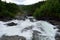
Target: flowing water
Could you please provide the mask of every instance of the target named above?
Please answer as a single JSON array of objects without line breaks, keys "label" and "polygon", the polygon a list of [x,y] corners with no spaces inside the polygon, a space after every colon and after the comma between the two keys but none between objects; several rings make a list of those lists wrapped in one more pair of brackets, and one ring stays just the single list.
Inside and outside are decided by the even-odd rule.
[{"label": "flowing water", "polygon": [[[11,36],[18,35],[19,36],[23,36],[27,39],[25,40],[32,40],[33,37],[34,39],[35,40],[55,40],[55,36],[57,29],[54,29],[54,27],[57,27],[53,25],[46,21],[40,21],[32,20],[35,22],[32,22],[28,19],[24,20],[14,20],[6,22],[4,22],[0,21],[0,37],[4,36],[2,35]],[[12,22],[17,23],[17,25],[13,26],[8,26],[5,24],[10,23]]]}]

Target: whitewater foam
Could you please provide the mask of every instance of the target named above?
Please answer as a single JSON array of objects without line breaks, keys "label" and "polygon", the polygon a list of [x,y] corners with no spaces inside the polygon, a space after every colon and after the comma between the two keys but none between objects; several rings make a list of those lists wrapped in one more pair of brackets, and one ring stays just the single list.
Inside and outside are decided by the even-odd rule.
[{"label": "whitewater foam", "polygon": [[[45,39],[44,40],[55,40],[55,38],[54,38],[56,33],[56,29],[54,29],[55,26],[45,21],[42,21],[32,22],[28,19],[24,20],[26,21],[20,20],[13,20],[8,22],[4,22],[0,21],[0,37],[4,35],[8,36],[12,36],[17,35],[26,37],[27,40],[32,40],[33,34],[32,34],[34,29],[35,30],[36,30],[42,33],[43,34],[39,34],[39,38],[41,35],[44,36],[48,37],[44,39],[44,37],[39,39],[41,40]],[[15,26],[11,26],[11,27],[3,24],[11,23],[9,22],[13,22],[18,24]],[[32,29],[21,32],[24,28],[28,27],[28,29],[31,25],[32,26],[34,27]],[[47,39],[47,38],[48,38],[49,39]]]}]

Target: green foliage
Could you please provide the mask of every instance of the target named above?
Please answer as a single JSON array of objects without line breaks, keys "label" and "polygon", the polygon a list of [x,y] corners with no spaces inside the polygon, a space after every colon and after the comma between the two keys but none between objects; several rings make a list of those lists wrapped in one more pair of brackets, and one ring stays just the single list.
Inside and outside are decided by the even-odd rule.
[{"label": "green foliage", "polygon": [[0,1],[0,18],[6,18],[6,17],[10,18],[14,18],[15,16],[20,10],[18,6],[19,5],[17,5],[13,3],[8,3]]},{"label": "green foliage", "polygon": [[[39,7],[41,8],[37,8],[33,15],[34,15],[35,18],[45,17],[55,17],[60,18],[60,1],[58,0],[47,0],[46,3],[41,6]],[[36,16],[37,16],[38,17],[36,17]]]},{"label": "green foliage", "polygon": [[29,15],[33,15],[33,14],[37,7],[38,9],[43,3],[44,5],[45,1],[41,1],[43,2],[39,2],[35,4],[31,5],[20,5],[20,9]]}]

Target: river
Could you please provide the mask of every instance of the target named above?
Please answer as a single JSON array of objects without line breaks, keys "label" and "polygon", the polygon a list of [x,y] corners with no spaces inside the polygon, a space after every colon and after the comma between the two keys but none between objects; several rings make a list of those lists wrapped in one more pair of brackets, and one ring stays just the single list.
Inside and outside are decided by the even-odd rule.
[{"label": "river", "polygon": [[[34,19],[31,17],[33,21],[33,22],[28,18],[24,20],[19,20],[15,19],[17,20],[13,20],[6,22],[0,21],[0,39],[3,35],[10,36],[14,36],[15,35],[22,36],[26,38],[26,40],[32,40],[33,37],[34,39],[35,40],[55,40],[55,36],[57,31],[58,30],[53,28],[57,27],[53,25],[46,21],[41,21],[43,20],[38,21]],[[17,23],[17,25],[13,26],[8,26],[5,24],[10,23],[12,22]]]}]

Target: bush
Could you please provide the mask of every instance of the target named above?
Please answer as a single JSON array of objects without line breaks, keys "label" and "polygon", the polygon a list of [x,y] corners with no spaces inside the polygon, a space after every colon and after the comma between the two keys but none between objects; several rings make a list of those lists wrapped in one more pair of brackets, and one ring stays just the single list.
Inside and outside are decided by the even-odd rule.
[{"label": "bush", "polygon": [[19,6],[13,3],[8,3],[0,1],[0,19],[3,18],[1,19],[6,18],[14,18],[18,12],[20,12]]},{"label": "bush", "polygon": [[59,18],[60,18],[60,1],[58,0],[47,0],[45,4],[41,6],[39,7],[41,8],[37,8],[33,15],[34,17],[39,19],[43,17],[45,17],[50,18],[48,17],[56,18],[54,17]]}]

